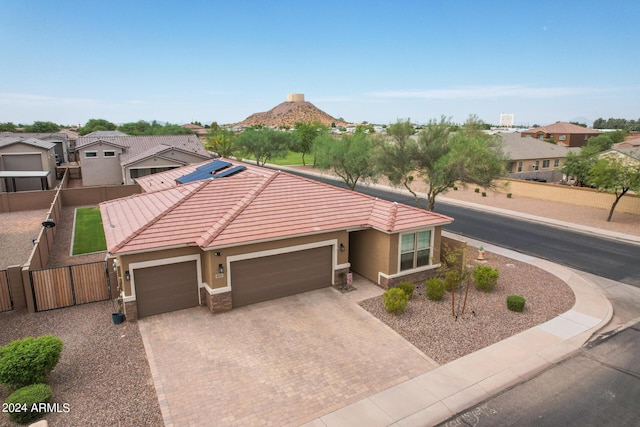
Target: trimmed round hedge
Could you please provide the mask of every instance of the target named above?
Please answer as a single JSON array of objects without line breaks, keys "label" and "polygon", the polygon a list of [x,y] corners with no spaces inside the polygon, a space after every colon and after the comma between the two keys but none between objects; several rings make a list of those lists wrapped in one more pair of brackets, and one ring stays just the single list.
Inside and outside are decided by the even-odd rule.
[{"label": "trimmed round hedge", "polygon": [[34,384],[20,388],[5,399],[5,407],[9,414],[10,419],[15,422],[21,424],[27,424],[43,416],[45,413],[40,406],[41,403],[50,403],[52,396],[51,388],[46,384]]},{"label": "trimmed round hedge", "polygon": [[525,302],[525,298],[521,296],[517,295],[511,295],[507,297],[507,306],[509,310],[516,312],[521,312],[524,310]]}]

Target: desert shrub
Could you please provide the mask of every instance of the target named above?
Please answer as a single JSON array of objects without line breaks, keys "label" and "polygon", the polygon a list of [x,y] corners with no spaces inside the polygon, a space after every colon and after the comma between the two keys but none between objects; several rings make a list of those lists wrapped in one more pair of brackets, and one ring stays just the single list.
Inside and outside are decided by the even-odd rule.
[{"label": "desert shrub", "polygon": [[521,296],[517,295],[509,295],[507,298],[507,306],[509,310],[517,312],[521,312],[524,310],[525,302],[525,298]]},{"label": "desert shrub", "polygon": [[437,301],[442,299],[445,293],[446,289],[445,281],[440,278],[432,278],[427,280],[426,281],[426,293],[427,297],[431,300]]},{"label": "desert shrub", "polygon": [[447,290],[452,292],[460,287],[461,283],[461,275],[459,271],[455,270],[448,270],[445,274],[444,282]]},{"label": "desert shrub", "polygon": [[387,312],[396,314],[400,314],[404,312],[409,298],[402,289],[396,288],[391,288],[384,292],[383,297],[384,305]]},{"label": "desert shrub", "polygon": [[479,265],[474,268],[473,273],[473,277],[476,288],[480,290],[489,292],[493,290],[496,286],[499,275],[498,270],[491,267],[483,265]]},{"label": "desert shrub", "polygon": [[45,382],[47,376],[57,364],[63,347],[62,341],[57,337],[50,335],[45,335],[37,338],[29,337],[19,340],[15,340],[0,348],[0,383],[5,384],[12,389],[24,387],[28,385]]},{"label": "desert shrub", "polygon": [[486,197],[487,195],[487,193],[485,192],[480,193],[482,194],[482,197]]},{"label": "desert shrub", "polygon": [[507,193],[506,196],[508,198],[512,198],[512,193]]},{"label": "desert shrub", "polygon": [[480,191],[480,189],[479,188],[475,188],[474,191],[475,193],[479,193]]},{"label": "desert shrub", "polygon": [[44,415],[45,411],[41,409],[39,403],[50,403],[52,396],[51,388],[46,384],[34,384],[20,388],[6,398],[4,408],[9,412],[9,416],[12,421],[22,424],[26,424],[31,422]]},{"label": "desert shrub", "polygon": [[400,282],[397,286],[397,288],[401,289],[408,297],[408,299],[411,299],[414,291],[415,290],[415,286],[413,283],[409,282]]}]

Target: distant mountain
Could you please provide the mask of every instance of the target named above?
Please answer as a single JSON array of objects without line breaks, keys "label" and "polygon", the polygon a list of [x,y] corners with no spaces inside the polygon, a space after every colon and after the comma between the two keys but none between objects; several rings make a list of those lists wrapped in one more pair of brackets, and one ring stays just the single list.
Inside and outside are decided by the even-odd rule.
[{"label": "distant mountain", "polygon": [[296,100],[294,101],[288,100],[265,112],[254,113],[241,122],[234,124],[237,126],[252,126],[256,125],[293,127],[296,122],[310,122],[317,121],[325,125],[330,126],[334,124],[339,127],[349,125],[349,123],[335,118],[321,110],[311,103],[303,100]]}]

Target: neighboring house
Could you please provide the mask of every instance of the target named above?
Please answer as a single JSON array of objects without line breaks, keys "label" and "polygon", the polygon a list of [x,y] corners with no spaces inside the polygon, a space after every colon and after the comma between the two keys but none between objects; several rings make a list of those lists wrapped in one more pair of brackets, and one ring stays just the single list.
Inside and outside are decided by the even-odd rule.
[{"label": "neighboring house", "polygon": [[200,138],[205,137],[208,133],[208,129],[202,126],[190,123],[187,124],[185,124],[181,126],[190,130]]},{"label": "neighboring house", "polygon": [[533,138],[529,136],[523,137],[516,133],[498,133],[504,143],[503,150],[509,159],[506,165],[506,168],[510,177],[520,179],[537,178],[551,180],[552,174],[542,172],[550,172],[561,169],[569,152],[578,152],[580,148],[573,148],[560,145]]},{"label": "neighboring house", "polygon": [[604,151],[597,156],[601,158],[607,157],[611,157],[621,159],[625,165],[635,165],[640,166],[640,147],[625,147],[621,148],[614,148]]},{"label": "neighboring house", "polygon": [[355,272],[386,288],[404,280],[422,281],[435,273],[440,264],[441,227],[452,222],[451,218],[424,210],[386,201],[291,174],[224,159],[212,161],[138,179],[145,193],[100,204],[109,257],[115,257],[127,316],[132,319],[206,304],[212,313],[307,291],[344,283],[348,272]]},{"label": "neighboring house", "polygon": [[4,192],[39,190],[46,190],[55,186],[56,178],[56,146],[54,142],[31,138],[24,139],[20,136],[5,136],[0,138],[0,189]]},{"label": "neighboring house", "polygon": [[532,128],[521,132],[522,137],[529,136],[533,138],[545,140],[552,140],[561,145],[572,147],[581,147],[586,145],[587,141],[590,137],[599,135],[599,131],[564,122],[558,122],[551,125]]},{"label": "neighboring house", "polygon": [[635,136],[637,137],[633,137],[629,138],[622,142],[614,144],[613,148],[631,148],[640,149],[640,137]]},{"label": "neighboring house", "polygon": [[189,164],[201,162],[212,157],[205,149],[203,145],[195,135],[153,136],[92,136],[88,135],[78,138],[76,144],[84,186],[134,184],[136,178],[184,166]]},{"label": "neighboring house", "polygon": [[65,132],[61,131],[54,133],[25,133],[21,132],[17,133],[7,132],[0,132],[0,138],[7,137],[13,137],[25,140],[30,139],[35,139],[47,142],[52,142],[55,146],[55,153],[58,157],[59,162],[62,163],[69,161],[70,142],[69,135]]}]

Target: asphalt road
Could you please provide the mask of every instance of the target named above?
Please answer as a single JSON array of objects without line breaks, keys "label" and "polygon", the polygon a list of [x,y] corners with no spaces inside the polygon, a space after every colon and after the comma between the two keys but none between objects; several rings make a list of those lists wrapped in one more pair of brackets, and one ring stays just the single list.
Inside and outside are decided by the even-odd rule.
[{"label": "asphalt road", "polygon": [[[435,211],[454,218],[455,222],[445,227],[445,230],[497,245],[613,280],[635,286],[640,288],[640,246],[569,230],[490,213],[446,204],[436,200]],[[415,202],[412,196],[365,186],[357,186],[358,191],[383,199],[415,206]],[[301,173],[296,174],[344,188],[345,184],[328,178],[312,176]]]},{"label": "asphalt road", "polygon": [[579,353],[544,372],[532,380],[504,392],[443,423],[442,427],[465,426],[528,426],[545,427],[568,426],[638,426],[640,418],[640,406],[637,401],[640,394],[640,330],[637,324],[599,342],[592,346],[581,349]]}]

